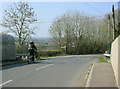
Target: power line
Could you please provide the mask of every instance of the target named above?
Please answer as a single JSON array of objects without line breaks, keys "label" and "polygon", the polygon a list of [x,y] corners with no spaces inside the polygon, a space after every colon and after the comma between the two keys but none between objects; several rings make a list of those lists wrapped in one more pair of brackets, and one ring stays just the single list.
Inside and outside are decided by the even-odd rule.
[{"label": "power line", "polygon": [[[86,2],[83,3],[92,8],[99,13],[103,12],[99,10],[94,7]],[[54,19],[53,21],[41,21],[41,22],[36,22],[36,23],[52,23],[57,20],[57,18],[51,18]],[[88,18],[101,18],[105,16],[105,15],[103,16],[102,14],[101,16],[87,17],[86,16],[83,16],[84,18],[83,19],[88,19]],[[114,4],[114,7],[118,5],[119,2],[117,2],[116,4]],[[80,20],[80,19],[76,19],[76,20]],[[111,12],[111,9],[110,12]],[[73,20],[73,17],[72,20]],[[68,18],[68,17],[67,17]],[[55,19],[56,19],[56,20]],[[74,19],[75,20],[75,19]]]},{"label": "power line", "polygon": [[103,12],[99,10],[86,2],[83,2],[83,3],[92,8],[99,13]]},{"label": "power line", "polygon": [[[101,14],[103,12],[99,10],[93,6],[83,0],[84,2],[83,3],[95,10],[97,12]],[[120,1],[115,4],[114,3],[114,7],[118,6],[118,5]],[[111,11],[112,10],[108,11],[111,12]]]},{"label": "power line", "polygon": [[[97,12],[101,14],[103,12],[93,6],[89,4],[83,0],[84,2],[83,3],[95,10]],[[43,21],[39,22],[35,22],[38,23],[52,23],[54,21],[50,21],[44,22],[46,21]],[[105,16],[106,15],[102,15],[100,16],[96,16],[91,18],[100,18],[101,16],[101,18]],[[116,5],[120,2],[118,2],[113,6],[118,6]],[[55,22],[55,19],[58,19],[56,18],[51,18],[54,19]],[[110,11],[111,13],[111,10]],[[86,18],[85,17],[85,19],[86,19]]]},{"label": "power line", "polygon": [[118,6],[118,5],[120,1],[115,4],[114,3],[114,7]]},{"label": "power line", "polygon": [[[104,16],[93,16],[91,17],[83,16],[83,18],[77,19],[70,17],[65,17],[70,19],[66,19],[69,20],[80,20],[84,19],[97,18],[102,18]],[[57,19],[55,20],[54,18],[53,21],[39,21],[34,23],[54,23],[52,22],[59,20]],[[82,16],[81,15],[81,17],[82,17]]]}]

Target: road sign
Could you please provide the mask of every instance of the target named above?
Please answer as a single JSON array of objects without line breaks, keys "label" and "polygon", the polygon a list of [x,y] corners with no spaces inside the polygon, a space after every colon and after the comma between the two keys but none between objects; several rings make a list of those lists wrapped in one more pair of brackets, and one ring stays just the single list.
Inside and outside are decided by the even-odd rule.
[{"label": "road sign", "polygon": [[73,40],[71,43],[72,47],[75,47],[75,44]]}]

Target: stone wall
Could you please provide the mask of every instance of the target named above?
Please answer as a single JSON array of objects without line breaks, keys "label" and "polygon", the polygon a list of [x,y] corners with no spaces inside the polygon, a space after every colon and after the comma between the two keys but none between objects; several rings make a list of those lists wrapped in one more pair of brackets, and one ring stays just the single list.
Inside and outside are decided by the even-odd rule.
[{"label": "stone wall", "polygon": [[15,60],[16,58],[16,48],[14,43],[14,39],[11,35],[3,34],[0,36],[0,49],[2,53],[0,53],[0,55],[2,55],[2,57],[0,59],[0,61],[11,60]]},{"label": "stone wall", "polygon": [[112,43],[111,54],[111,59],[110,59],[113,69],[115,76],[115,78],[117,82],[118,87],[120,88],[120,36],[118,37],[117,37],[115,41]]}]

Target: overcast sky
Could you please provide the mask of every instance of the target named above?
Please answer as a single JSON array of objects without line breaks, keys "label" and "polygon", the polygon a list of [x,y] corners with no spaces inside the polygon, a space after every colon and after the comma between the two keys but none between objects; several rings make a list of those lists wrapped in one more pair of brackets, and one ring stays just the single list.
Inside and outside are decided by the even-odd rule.
[{"label": "overcast sky", "polygon": [[[49,37],[49,32],[48,32],[50,25],[51,27],[52,21],[54,21],[56,17],[62,16],[63,14],[70,10],[76,11],[76,10],[80,12],[81,13],[85,12],[83,13],[90,14],[92,16],[97,16],[95,17],[100,18],[104,17],[105,14],[111,12],[112,5],[115,5],[115,8],[117,8],[117,2],[29,2],[31,6],[34,10],[37,15],[37,19],[38,21],[35,25],[40,29],[35,31],[37,35],[33,36],[36,37]],[[5,9],[8,9],[9,4],[10,5],[12,5],[13,2],[9,2],[5,1],[7,2],[2,2],[2,14]]]}]

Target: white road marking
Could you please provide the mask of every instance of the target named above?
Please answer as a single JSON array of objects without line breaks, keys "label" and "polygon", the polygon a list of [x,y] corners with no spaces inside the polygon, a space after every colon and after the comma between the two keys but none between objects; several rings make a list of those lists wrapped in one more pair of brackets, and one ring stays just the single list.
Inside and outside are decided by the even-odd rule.
[{"label": "white road marking", "polygon": [[1,86],[2,86],[12,81],[13,80],[10,80],[5,82],[1,84],[0,85]]},{"label": "white road marking", "polygon": [[52,65],[54,64],[48,64],[48,65],[41,67],[40,67],[35,70],[39,70],[47,67]]}]

